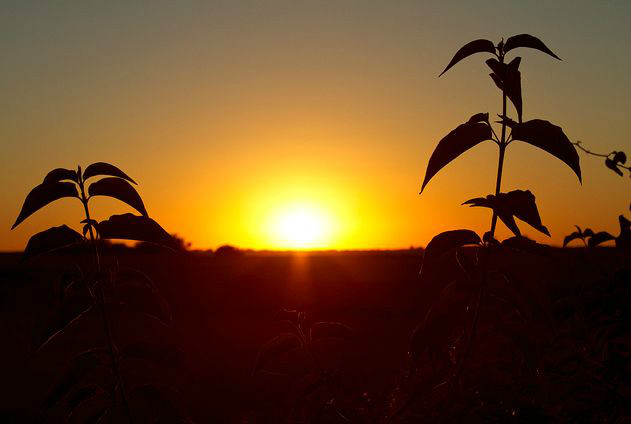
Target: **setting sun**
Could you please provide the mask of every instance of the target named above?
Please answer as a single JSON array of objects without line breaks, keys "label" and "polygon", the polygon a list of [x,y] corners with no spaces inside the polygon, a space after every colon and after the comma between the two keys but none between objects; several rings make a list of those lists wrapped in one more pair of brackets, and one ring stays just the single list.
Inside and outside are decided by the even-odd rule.
[{"label": "setting sun", "polygon": [[270,235],[274,240],[274,245],[281,248],[300,249],[315,249],[327,247],[330,244],[332,235],[332,219],[326,212],[311,205],[293,205],[283,209],[270,219]]}]

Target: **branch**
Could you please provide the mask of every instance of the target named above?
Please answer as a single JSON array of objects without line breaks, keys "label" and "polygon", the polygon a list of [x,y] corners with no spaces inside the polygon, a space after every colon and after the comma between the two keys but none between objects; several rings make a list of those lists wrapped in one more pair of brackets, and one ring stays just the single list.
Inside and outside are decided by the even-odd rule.
[{"label": "branch", "polygon": [[[576,141],[578,142],[572,142],[572,144],[579,148],[581,150],[586,154],[598,157],[607,158],[619,152],[614,151],[610,153],[606,154],[596,153],[589,150],[585,148],[581,145],[581,141]],[[622,169],[627,169],[625,170],[631,171],[631,166],[626,166],[622,164],[615,162],[615,166]]]}]

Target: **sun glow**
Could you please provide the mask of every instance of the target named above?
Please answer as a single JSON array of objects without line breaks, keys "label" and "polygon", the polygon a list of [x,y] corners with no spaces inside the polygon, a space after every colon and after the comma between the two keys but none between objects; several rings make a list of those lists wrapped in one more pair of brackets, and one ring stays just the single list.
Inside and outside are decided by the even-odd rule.
[{"label": "sun glow", "polygon": [[318,249],[328,247],[331,242],[333,230],[333,221],[326,211],[312,205],[294,205],[289,207],[285,207],[272,217],[270,225],[270,235],[274,240],[274,245],[281,248],[298,249]]}]

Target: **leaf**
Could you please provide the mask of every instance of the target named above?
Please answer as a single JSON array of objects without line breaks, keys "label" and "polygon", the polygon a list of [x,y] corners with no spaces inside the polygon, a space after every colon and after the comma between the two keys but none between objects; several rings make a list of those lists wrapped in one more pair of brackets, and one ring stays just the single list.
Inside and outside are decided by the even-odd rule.
[{"label": "leaf", "polygon": [[78,181],[78,179],[76,171],[62,168],[56,168],[47,174],[43,181],[44,184],[50,183],[59,182],[63,180],[70,180],[76,182]]},{"label": "leaf", "polygon": [[103,365],[104,365],[104,353],[103,349],[91,349],[80,353],[74,358],[68,368],[64,373],[58,384],[53,387],[46,398],[45,404],[46,408],[50,408],[54,405],[61,399],[85,376],[91,371]]},{"label": "leaf", "polygon": [[448,251],[452,250],[465,245],[481,244],[481,238],[473,231],[465,229],[461,229],[459,230],[453,230],[444,232],[437,235],[430,241],[424,251],[423,262],[421,270],[421,274],[422,276],[426,267]]},{"label": "leaf", "polygon": [[107,177],[109,178],[104,178],[90,185],[88,189],[89,196],[107,196],[115,198],[124,202],[131,206],[147,218],[148,215],[142,200],[140,196],[134,188],[126,181],[120,178],[114,177]]},{"label": "leaf", "polygon": [[126,268],[114,274],[113,283],[113,297],[118,300],[142,310],[166,323],[172,321],[172,315],[169,305],[149,276],[138,270],[131,268]]},{"label": "leaf", "polygon": [[168,344],[164,343],[135,342],[127,345],[121,349],[120,355],[121,359],[134,359],[147,360],[172,367],[178,367],[181,365],[183,358],[183,353],[178,349]]},{"label": "leaf", "polygon": [[50,203],[56,200],[66,197],[79,197],[75,183],[65,182],[55,182],[53,183],[44,183],[33,188],[26,198],[19,214],[11,229],[13,229],[33,213]]},{"label": "leaf", "polygon": [[489,195],[484,198],[477,198],[471,199],[463,203],[471,205],[473,207],[484,207],[491,208],[510,230],[517,236],[521,236],[521,233],[514,220],[513,216],[515,216],[541,232],[549,236],[550,234],[547,228],[543,226],[539,215],[534,196],[530,191],[516,190],[507,193],[501,193],[497,196],[493,195]]},{"label": "leaf", "polygon": [[616,240],[616,247],[622,249],[626,249],[631,248],[631,222],[622,215],[619,215],[619,219],[620,233]]},{"label": "leaf", "polygon": [[486,62],[493,72],[490,75],[498,88],[504,92],[514,105],[518,115],[518,121],[522,122],[522,106],[521,83],[521,75],[518,69],[521,58],[517,57],[508,64],[501,63],[495,58],[488,59]]},{"label": "leaf", "polygon": [[85,309],[66,323],[63,324],[63,326],[52,333],[37,349],[39,351],[48,345],[55,339],[62,334],[69,328],[74,324],[79,321],[84,317],[91,313],[94,309],[92,305],[91,305]]},{"label": "leaf", "polygon": [[536,49],[545,53],[559,60],[561,60],[558,56],[553,53],[542,41],[535,37],[528,34],[520,34],[508,38],[504,46],[504,52],[507,52],[515,48],[524,47]]},{"label": "leaf", "polygon": [[623,176],[623,175],[622,171],[618,168],[617,164],[618,163],[613,160],[609,158],[607,158],[606,157],[605,162],[606,167],[612,170],[616,173],[621,176]]},{"label": "leaf", "polygon": [[265,343],[258,354],[253,372],[255,374],[272,359],[276,358],[285,353],[302,346],[301,340],[294,333],[282,333]]},{"label": "leaf", "polygon": [[478,113],[472,116],[471,117],[468,121],[470,123],[487,122],[485,123],[489,124],[489,114],[488,112],[486,113]]},{"label": "leaf", "polygon": [[468,122],[458,126],[440,141],[431,156],[429,160],[421,190],[422,193],[429,180],[440,170],[450,162],[466,151],[483,141],[492,139],[492,131],[490,127],[487,123],[477,122]]},{"label": "leaf", "polygon": [[83,174],[83,179],[86,180],[91,177],[100,175],[111,176],[122,178],[132,183],[137,184],[137,183],[121,170],[115,166],[107,163],[102,162],[98,162],[90,165],[86,168]]},{"label": "leaf", "polygon": [[34,235],[30,238],[24,251],[21,259],[25,260],[33,257],[42,254],[61,249],[66,247],[84,242],[86,240],[80,234],[63,224],[62,226],[54,227]]},{"label": "leaf", "polygon": [[313,341],[328,337],[333,338],[339,338],[353,341],[357,341],[357,336],[352,328],[339,322],[317,322],[312,325],[310,329],[310,340]]},{"label": "leaf", "polygon": [[576,231],[565,237],[563,243],[563,247],[566,247],[567,244],[574,240],[583,238],[583,235],[580,233]]},{"label": "leaf", "polygon": [[546,151],[559,159],[568,165],[576,174],[580,182],[582,182],[579,158],[575,148],[563,131],[561,127],[556,126],[549,122],[544,120],[536,119],[516,124],[512,130],[512,139],[523,141],[540,148]]},{"label": "leaf", "polygon": [[624,152],[620,151],[615,151],[614,154],[613,161],[617,163],[625,164],[627,159],[626,160],[626,155]]},{"label": "leaf", "polygon": [[522,355],[525,360],[531,373],[536,371],[538,363],[538,349],[527,330],[527,327],[523,325],[512,325],[507,322],[500,322],[496,324],[495,331],[497,332],[512,342]]},{"label": "leaf", "polygon": [[589,238],[588,243],[588,247],[594,247],[598,245],[607,241],[613,240],[615,239],[610,233],[603,231],[594,234]]},{"label": "leaf", "polygon": [[113,215],[107,220],[101,221],[97,227],[97,231],[102,239],[122,239],[142,241],[158,244],[174,250],[178,250],[179,245],[157,222],[150,218],[142,216],[137,216],[130,213],[119,215]]},{"label": "leaf", "polygon": [[476,53],[486,52],[490,53],[495,54],[495,48],[494,44],[490,41],[485,39],[479,39],[470,42],[466,44],[458,50],[452,59],[447,66],[441,73],[439,77],[441,76],[457,63],[467,57]]}]

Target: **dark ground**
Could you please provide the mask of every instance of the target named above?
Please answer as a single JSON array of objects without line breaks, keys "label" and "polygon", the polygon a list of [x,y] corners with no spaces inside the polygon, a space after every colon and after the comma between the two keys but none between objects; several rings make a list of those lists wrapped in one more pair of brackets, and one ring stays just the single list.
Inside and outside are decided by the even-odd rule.
[{"label": "dark ground", "polygon": [[[165,379],[178,390],[178,399],[191,418],[198,422],[250,422],[260,409],[274,402],[275,383],[251,376],[258,351],[265,341],[282,331],[282,325],[274,321],[274,314],[281,308],[304,310],[310,321],[340,321],[354,328],[359,338],[359,345],[340,344],[331,346],[345,366],[353,368],[371,390],[387,392],[407,366],[410,333],[425,314],[426,304],[419,289],[418,273],[422,262],[422,251],[325,253],[315,254],[255,254],[215,256],[167,253],[145,253],[128,250],[103,259],[105,264],[129,265],[143,270],[152,278],[170,304],[173,316],[171,328],[159,330],[184,353],[184,361],[179,370],[165,372]],[[99,331],[89,328],[76,328],[70,338],[58,341],[39,353],[34,352],[32,339],[37,324],[55,302],[53,282],[60,271],[87,259],[67,256],[50,256],[20,264],[18,254],[0,254],[0,331],[2,335],[0,417],[5,422],[31,422],[36,420],[46,395],[81,343]],[[578,250],[555,249],[542,256],[530,255],[516,273],[552,303],[581,291],[589,294],[593,284],[580,284],[580,264],[586,260]],[[588,260],[599,265],[589,271],[611,282],[610,270],[615,269],[617,285],[630,283],[620,282],[620,269],[629,276],[629,257],[607,249],[598,249]],[[134,322],[115,322],[114,332],[146,337],[155,330],[144,327],[134,329]],[[618,305],[628,305],[629,291],[627,287],[617,294]]]}]

